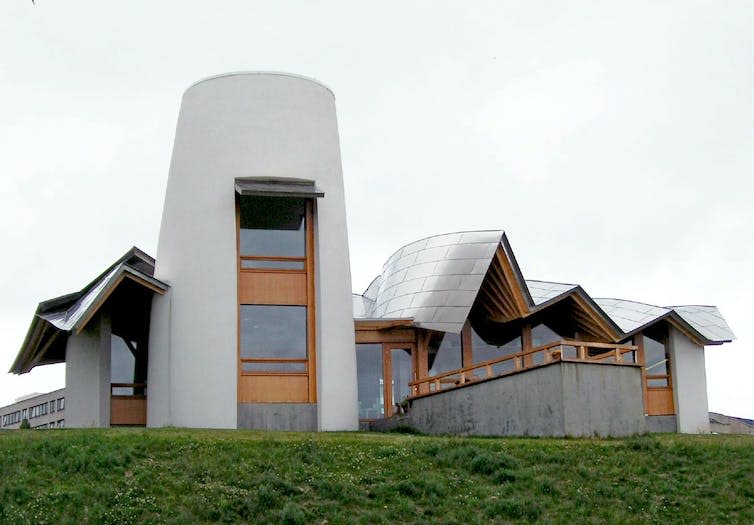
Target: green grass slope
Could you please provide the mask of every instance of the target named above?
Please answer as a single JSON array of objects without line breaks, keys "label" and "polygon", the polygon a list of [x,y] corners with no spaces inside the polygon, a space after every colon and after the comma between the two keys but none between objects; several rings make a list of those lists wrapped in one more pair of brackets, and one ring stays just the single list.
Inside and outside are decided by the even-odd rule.
[{"label": "green grass slope", "polygon": [[440,438],[398,434],[308,434],[163,429],[159,430],[72,430],[0,432],[0,523],[142,523],[459,523],[754,523],[754,438],[739,436],[644,436],[625,440]]}]

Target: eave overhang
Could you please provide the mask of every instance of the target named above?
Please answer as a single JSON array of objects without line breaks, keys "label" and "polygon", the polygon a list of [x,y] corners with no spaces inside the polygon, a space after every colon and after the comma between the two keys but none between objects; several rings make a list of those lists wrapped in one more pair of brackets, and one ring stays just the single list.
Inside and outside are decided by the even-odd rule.
[{"label": "eave overhang", "polygon": [[170,286],[150,275],[154,268],[154,259],[134,247],[79,292],[66,295],[39,303],[23,343],[9,371],[10,373],[21,374],[31,371],[35,366],[63,362],[65,358],[65,344],[70,334],[79,334],[98,312],[114,291],[126,280],[157,294],[164,294]]}]

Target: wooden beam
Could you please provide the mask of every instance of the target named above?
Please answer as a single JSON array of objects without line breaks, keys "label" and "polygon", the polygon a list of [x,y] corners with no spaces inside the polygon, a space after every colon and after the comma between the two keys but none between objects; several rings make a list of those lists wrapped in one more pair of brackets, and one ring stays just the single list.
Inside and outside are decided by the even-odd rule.
[{"label": "wooden beam", "polygon": [[462,353],[462,366],[465,367],[470,366],[473,362],[472,337],[471,326],[468,320],[467,320],[463,328],[461,333]]},{"label": "wooden beam", "polygon": [[508,282],[513,290],[513,297],[516,303],[519,315],[524,315],[528,310],[528,305],[523,293],[522,289],[511,264],[503,250],[499,245],[496,254],[497,258],[502,265],[504,273]]},{"label": "wooden beam", "polygon": [[[524,323],[522,327],[522,351],[524,352],[528,351],[532,349],[532,328],[530,323]],[[524,357],[524,367],[530,367],[533,363],[533,359],[531,354],[529,354]]]},{"label": "wooden beam", "polygon": [[357,344],[368,343],[416,343],[416,330],[411,328],[405,328],[403,329],[395,329],[386,331],[372,330],[356,330],[355,335],[355,341]]}]

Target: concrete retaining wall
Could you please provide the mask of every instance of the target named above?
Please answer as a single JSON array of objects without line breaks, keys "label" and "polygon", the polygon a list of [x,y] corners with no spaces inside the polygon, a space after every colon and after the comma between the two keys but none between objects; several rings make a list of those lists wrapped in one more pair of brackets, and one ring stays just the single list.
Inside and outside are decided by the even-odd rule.
[{"label": "concrete retaining wall", "polygon": [[567,362],[558,362],[516,374],[481,382],[415,399],[408,414],[391,425],[396,426],[402,424],[430,434],[537,436],[626,436],[645,432],[646,428],[641,391],[641,373],[639,367]]}]

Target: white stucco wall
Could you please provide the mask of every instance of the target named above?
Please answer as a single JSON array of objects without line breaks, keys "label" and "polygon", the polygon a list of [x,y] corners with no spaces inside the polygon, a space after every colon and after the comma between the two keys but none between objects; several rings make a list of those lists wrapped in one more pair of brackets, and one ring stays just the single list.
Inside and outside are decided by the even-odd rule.
[{"label": "white stucco wall", "polygon": [[110,323],[106,316],[97,315],[80,334],[70,334],[66,348],[65,424],[67,428],[109,427],[110,419],[110,374],[111,338]]},{"label": "white stucco wall", "polygon": [[674,398],[678,432],[685,433],[709,433],[709,420],[705,364],[704,347],[696,344],[675,328],[669,327],[669,344]]},{"label": "white stucco wall", "polygon": [[178,121],[159,238],[155,276],[171,284],[170,294],[153,302],[150,338],[148,416],[149,426],[171,424],[176,426],[237,428],[237,267],[234,180],[238,177],[287,177],[313,180],[325,196],[317,201],[317,327],[319,428],[328,430],[357,428],[358,421],[354,337],[350,298],[351,286],[342,173],[333,93],[319,83],[291,75],[250,73],[216,77],[194,84],[184,95]]}]

